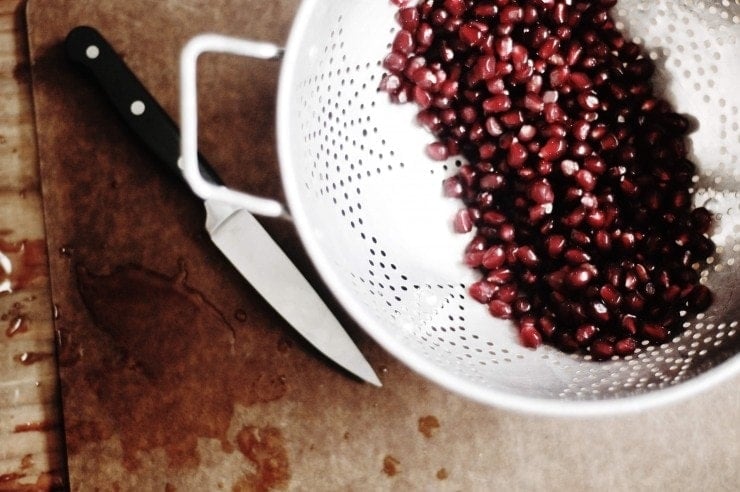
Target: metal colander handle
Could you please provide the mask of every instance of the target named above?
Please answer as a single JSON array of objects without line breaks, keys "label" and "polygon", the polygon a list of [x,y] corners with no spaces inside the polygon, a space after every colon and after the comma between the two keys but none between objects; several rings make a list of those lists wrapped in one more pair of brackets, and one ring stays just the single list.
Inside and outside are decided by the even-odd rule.
[{"label": "metal colander handle", "polygon": [[180,106],[182,122],[181,157],[180,165],[185,179],[196,194],[205,200],[212,199],[227,203],[247,210],[255,214],[273,217],[289,217],[284,205],[278,201],[235,190],[222,185],[215,184],[206,180],[199,169],[197,152],[198,134],[197,65],[197,61],[200,55],[206,52],[231,54],[267,60],[276,60],[281,58],[284,49],[274,44],[249,40],[214,34],[202,34],[191,39],[182,50],[180,61]]}]

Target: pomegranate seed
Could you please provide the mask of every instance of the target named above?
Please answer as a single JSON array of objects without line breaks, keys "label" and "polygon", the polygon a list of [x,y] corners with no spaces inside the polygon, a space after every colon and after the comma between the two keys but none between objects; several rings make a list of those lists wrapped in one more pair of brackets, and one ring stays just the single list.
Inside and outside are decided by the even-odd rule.
[{"label": "pomegranate seed", "polygon": [[663,342],[668,338],[668,330],[663,325],[656,323],[647,323],[643,323],[642,329],[642,333],[649,339],[653,341],[658,343]]},{"label": "pomegranate seed", "polygon": [[446,145],[440,142],[434,142],[427,145],[426,150],[427,155],[434,160],[441,161],[445,160],[449,157],[449,153]]},{"label": "pomegranate seed", "polygon": [[412,33],[406,30],[400,30],[397,34],[395,38],[392,46],[394,51],[399,53],[408,54],[412,52],[415,46],[414,39]]},{"label": "pomegranate seed", "polygon": [[494,246],[486,250],[482,258],[481,262],[483,266],[489,269],[496,269],[504,265],[506,259],[504,249],[499,246]]},{"label": "pomegranate seed", "polygon": [[579,345],[584,346],[588,344],[598,332],[598,329],[595,325],[590,324],[586,325],[580,325],[575,332],[575,338]]},{"label": "pomegranate seed", "polygon": [[470,295],[476,300],[481,303],[486,303],[490,302],[493,297],[498,291],[498,286],[485,280],[481,280],[470,285],[469,290]]},{"label": "pomegranate seed", "polygon": [[531,200],[539,204],[548,204],[554,202],[555,195],[550,184],[545,178],[534,182],[529,189],[529,196]]},{"label": "pomegranate seed", "polygon": [[567,282],[570,287],[575,288],[581,288],[589,284],[593,278],[592,272],[588,269],[584,267],[578,267],[570,273],[567,277]]},{"label": "pomegranate seed", "polygon": [[443,5],[446,11],[451,15],[455,17],[460,17],[465,11],[467,7],[464,0],[445,0]]},{"label": "pomegranate seed", "polygon": [[507,268],[501,268],[490,271],[486,276],[486,280],[497,285],[505,285],[513,279],[513,272]]},{"label": "pomegranate seed", "polygon": [[525,347],[532,348],[536,348],[542,344],[542,336],[534,325],[527,324],[520,329],[520,338],[522,343]]},{"label": "pomegranate seed", "polygon": [[419,21],[420,17],[419,12],[415,7],[405,7],[407,8],[402,8],[397,12],[396,19],[403,29],[412,32],[417,28]]},{"label": "pomegranate seed", "polygon": [[452,198],[460,198],[463,194],[464,189],[459,177],[455,176],[448,178],[443,181],[443,190],[444,196]]},{"label": "pomegranate seed", "polygon": [[455,232],[460,233],[466,233],[472,231],[473,222],[471,218],[470,213],[468,209],[461,209],[456,213],[454,218],[453,225]]},{"label": "pomegranate seed", "polygon": [[510,98],[505,94],[499,94],[483,101],[482,107],[486,113],[501,113],[507,111],[511,108],[512,104]]},{"label": "pomegranate seed", "polygon": [[559,257],[563,253],[566,243],[566,239],[561,235],[554,235],[546,237],[546,246],[549,257],[555,258]]},{"label": "pomegranate seed", "polygon": [[517,5],[511,4],[503,7],[500,12],[500,22],[504,24],[513,24],[517,23],[522,20],[524,13],[523,8]]},{"label": "pomegranate seed", "polygon": [[551,137],[545,144],[539,152],[539,156],[544,159],[552,161],[557,159],[563,156],[567,149],[567,144],[565,140],[555,137]]},{"label": "pomegranate seed", "polygon": [[528,156],[528,153],[525,147],[519,142],[515,140],[511,145],[508,150],[507,158],[507,162],[511,167],[516,169],[521,167],[526,161]]},{"label": "pomegranate seed", "polygon": [[580,169],[575,175],[575,179],[579,186],[584,190],[589,192],[594,190],[596,186],[596,177],[587,169]]},{"label": "pomegranate seed", "polygon": [[593,359],[596,360],[605,360],[611,358],[614,353],[614,346],[605,340],[596,340],[590,345],[589,349]]},{"label": "pomegranate seed", "polygon": [[513,311],[511,305],[499,299],[491,301],[488,305],[490,313],[495,317],[503,319],[511,319]]},{"label": "pomegranate seed", "polygon": [[480,30],[478,25],[472,23],[468,23],[461,26],[458,32],[459,37],[462,42],[470,46],[473,46],[481,42],[483,38],[483,32]]},{"label": "pomegranate seed", "polygon": [[637,348],[637,344],[634,338],[628,337],[617,341],[614,346],[614,349],[617,355],[623,356],[627,356],[633,354]]}]

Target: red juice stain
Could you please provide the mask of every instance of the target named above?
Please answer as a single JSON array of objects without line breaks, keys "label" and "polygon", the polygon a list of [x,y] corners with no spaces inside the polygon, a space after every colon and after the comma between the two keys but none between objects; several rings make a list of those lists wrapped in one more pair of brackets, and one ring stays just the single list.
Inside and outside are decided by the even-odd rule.
[{"label": "red juice stain", "polygon": [[26,470],[30,468],[34,465],[33,457],[31,454],[27,454],[22,458],[20,466],[21,470]]},{"label": "red juice stain", "polygon": [[21,424],[15,426],[14,431],[15,433],[34,432],[45,432],[54,429],[55,425],[53,422],[47,421],[42,421],[38,422],[29,422]]},{"label": "red juice stain", "polygon": [[80,339],[93,338],[94,350],[88,346],[83,363],[74,369],[85,379],[75,384],[91,388],[96,408],[86,409],[87,415],[94,415],[97,421],[76,422],[76,411],[66,414],[68,448],[73,455],[85,442],[119,436],[122,445],[124,466],[131,471],[138,467],[137,453],[163,448],[172,468],[195,467],[201,462],[197,450],[198,437],[220,440],[225,453],[233,449],[226,436],[236,404],[247,405],[279,399],[287,392],[287,381],[278,374],[268,373],[270,354],[257,349],[247,354],[236,351],[234,330],[222,313],[199,292],[186,284],[186,270],[172,277],[135,265],[125,265],[105,274],[94,274],[83,268],[77,268],[77,283],[82,300],[96,328],[90,333],[79,335]]},{"label": "red juice stain", "polygon": [[27,352],[29,351],[14,356],[14,360],[19,363],[26,366],[30,366],[31,365],[53,357],[54,353],[42,352]]},{"label": "red juice stain", "polygon": [[241,453],[254,464],[256,471],[245,475],[232,489],[236,492],[245,492],[249,491],[262,492],[286,487],[290,480],[290,470],[288,457],[284,439],[280,430],[273,427],[264,427],[244,426],[237,436],[237,444]]},{"label": "red juice stain", "polygon": [[15,472],[0,475],[0,492],[40,492],[61,491],[66,490],[61,474],[57,471],[43,472],[37,477],[36,482],[30,482],[23,480],[28,476],[24,473]]},{"label": "red juice stain", "polygon": [[24,288],[37,279],[46,277],[48,273],[46,247],[44,240],[25,240],[18,242],[9,242],[0,236],[0,293],[10,293]]},{"label": "red juice stain", "polygon": [[444,480],[448,478],[449,477],[449,473],[448,472],[445,468],[442,468],[438,470],[436,474],[436,478],[439,480]]},{"label": "red juice stain", "polygon": [[7,321],[8,323],[5,333],[8,338],[10,338],[16,335],[27,332],[29,329],[29,324],[26,313],[24,313],[24,305],[19,302],[15,302],[10,309],[10,310],[0,316],[0,321]]},{"label": "red juice stain", "polygon": [[18,315],[9,320],[9,322],[5,332],[7,337],[9,338],[19,334],[28,332],[29,328],[29,324],[27,319],[25,315]]},{"label": "red juice stain", "polygon": [[431,438],[440,426],[438,419],[434,416],[430,415],[419,418],[418,423],[418,430],[427,438]]},{"label": "red juice stain", "polygon": [[390,455],[386,455],[383,460],[383,466],[382,471],[390,477],[392,477],[399,473],[400,461],[396,458]]}]

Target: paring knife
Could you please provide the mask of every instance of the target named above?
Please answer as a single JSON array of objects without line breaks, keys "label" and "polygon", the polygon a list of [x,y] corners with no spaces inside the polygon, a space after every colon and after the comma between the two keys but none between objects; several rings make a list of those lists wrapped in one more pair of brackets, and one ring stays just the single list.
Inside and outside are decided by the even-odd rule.
[{"label": "paring knife", "polygon": [[[213,200],[205,200],[207,218],[205,226],[215,244],[237,269],[272,307],[309,342],[329,358],[358,377],[377,386],[381,384],[376,374],[343,328],[312,287],[250,212]],[[66,51],[70,60],[86,68],[100,85],[119,114],[130,128],[167,167],[181,177],[180,160],[180,133],[175,123],[150,94],[99,32],[88,26],[79,26],[70,31],[66,39]],[[221,184],[219,177],[200,155],[199,164],[204,177],[215,184]]]}]

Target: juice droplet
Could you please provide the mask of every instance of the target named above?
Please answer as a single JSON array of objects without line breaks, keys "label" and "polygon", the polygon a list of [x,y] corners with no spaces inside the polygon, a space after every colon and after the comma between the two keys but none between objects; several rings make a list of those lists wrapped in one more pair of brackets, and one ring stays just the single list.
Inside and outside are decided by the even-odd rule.
[{"label": "juice droplet", "polygon": [[28,366],[36,363],[53,357],[53,353],[39,352],[31,352],[27,351],[17,355],[14,358],[15,361],[23,365]]},{"label": "juice droplet", "polygon": [[235,311],[234,316],[237,321],[241,322],[245,322],[247,319],[247,313],[243,309],[239,309]]},{"label": "juice droplet", "polygon": [[383,460],[383,467],[382,469],[384,473],[390,477],[395,476],[399,471],[400,461],[391,455],[386,455]]},{"label": "juice droplet", "polygon": [[6,336],[9,338],[19,334],[27,332],[29,328],[29,324],[27,319],[24,315],[20,315],[11,319],[8,326],[6,330]]},{"label": "juice droplet", "polygon": [[429,415],[419,418],[418,425],[418,430],[427,438],[431,438],[440,426],[438,419],[434,416]]}]

